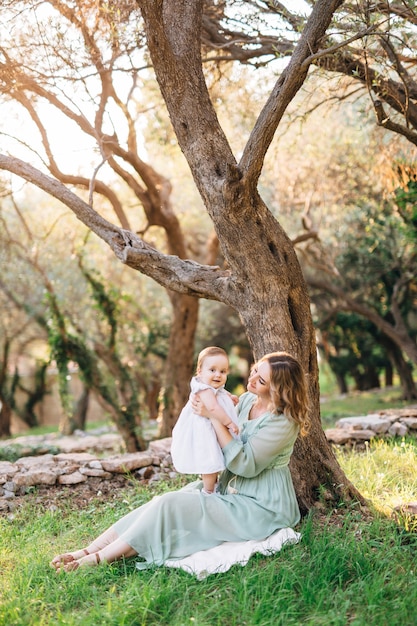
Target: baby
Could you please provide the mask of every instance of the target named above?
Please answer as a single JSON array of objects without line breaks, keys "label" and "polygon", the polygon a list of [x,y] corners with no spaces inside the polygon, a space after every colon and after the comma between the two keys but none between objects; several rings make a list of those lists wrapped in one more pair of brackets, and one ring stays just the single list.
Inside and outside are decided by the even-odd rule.
[{"label": "baby", "polygon": [[[203,486],[202,492],[207,495],[214,492],[217,480],[218,472],[225,468],[223,453],[218,443],[216,435],[210,420],[193,413],[190,399],[183,409],[173,430],[172,437],[171,455],[175,469],[180,473],[195,474],[202,474]],[[227,354],[221,347],[206,347],[199,355],[197,364],[196,375],[191,381],[191,395],[198,393],[207,409],[216,413],[216,417],[235,435],[239,432],[237,425],[237,416],[235,408],[236,397],[231,395],[224,388],[229,370],[229,362]]]}]

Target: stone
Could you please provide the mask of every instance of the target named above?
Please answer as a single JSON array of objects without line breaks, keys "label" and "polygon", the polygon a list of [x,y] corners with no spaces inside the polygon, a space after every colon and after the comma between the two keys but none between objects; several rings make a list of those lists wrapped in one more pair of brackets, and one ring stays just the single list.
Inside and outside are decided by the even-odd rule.
[{"label": "stone", "polygon": [[31,456],[23,457],[17,460],[15,464],[19,468],[30,468],[34,466],[42,465],[42,467],[48,466],[52,466],[54,463],[54,456],[51,454],[46,454],[41,456]]},{"label": "stone", "polygon": [[402,437],[408,434],[408,429],[406,425],[398,421],[395,421],[390,427],[388,431],[389,434],[393,436],[398,436]]},{"label": "stone", "polygon": [[25,472],[18,472],[14,477],[14,482],[19,486],[53,485],[56,483],[57,477],[55,473],[47,470],[40,470],[32,469]]},{"label": "stone", "polygon": [[78,465],[85,464],[97,460],[96,456],[89,453],[83,452],[78,453],[75,452],[71,453],[60,453],[54,456],[55,462],[60,461],[66,461],[74,463]]},{"label": "stone", "polygon": [[335,428],[333,429],[327,429],[325,433],[327,440],[338,445],[343,445],[350,442],[359,441],[368,441],[375,437],[375,431],[367,429],[361,429]]},{"label": "stone", "polygon": [[82,474],[78,471],[77,471],[70,474],[65,474],[58,477],[58,483],[64,485],[70,485],[82,483],[87,481],[87,476],[86,476]]},{"label": "stone", "polygon": [[131,453],[116,457],[110,457],[101,461],[103,469],[109,472],[116,473],[126,473],[131,471],[148,465],[152,465],[152,457],[149,453],[143,452],[138,452],[136,453]]},{"label": "stone", "polygon": [[163,475],[159,473],[155,473],[149,480],[149,485],[160,482],[163,478]]},{"label": "stone", "polygon": [[151,441],[149,444],[149,451],[161,457],[164,457],[170,453],[172,442],[172,437]]},{"label": "stone", "polygon": [[94,460],[87,463],[88,467],[93,469],[102,470],[102,465],[100,461],[98,460]]},{"label": "stone", "polygon": [[73,452],[83,452],[107,449],[118,450],[124,449],[124,443],[120,435],[109,433],[106,435],[101,435],[100,437],[86,433],[83,433],[83,435],[63,437],[56,441],[56,445],[63,451],[68,453]]},{"label": "stone", "polygon": [[121,451],[125,449],[125,445],[121,436],[117,434],[111,433],[107,433],[102,435],[97,439],[99,439],[100,449],[117,449],[121,450]]},{"label": "stone", "polygon": [[413,405],[413,406],[406,407],[399,409],[387,409],[380,412],[381,414],[386,415],[393,415],[396,419],[400,417],[417,417],[417,405]]},{"label": "stone", "polygon": [[379,414],[370,414],[365,416],[342,418],[337,421],[336,427],[360,430],[371,430],[375,433],[383,433],[387,432],[391,425],[391,420],[382,418]]},{"label": "stone", "polygon": [[361,429],[363,430],[356,429],[358,430],[351,431],[352,435],[352,439],[357,440],[368,441],[372,439],[376,434],[373,430],[369,429]]},{"label": "stone", "polygon": [[16,492],[17,488],[17,484],[13,481],[8,481],[3,484],[3,486],[4,490],[12,492]]},{"label": "stone", "polygon": [[351,439],[350,431],[345,428],[332,428],[325,430],[325,434],[328,441],[336,444],[341,445],[348,443]]},{"label": "stone", "polygon": [[103,470],[104,469],[97,469],[86,467],[81,467],[79,470],[80,473],[86,476],[95,477],[101,477],[107,479],[111,478],[112,474]]},{"label": "stone", "polygon": [[137,471],[137,475],[142,479],[149,479],[155,472],[155,470],[153,466],[145,466]]},{"label": "stone", "polygon": [[0,461],[0,484],[2,484],[7,481],[8,477],[12,477],[18,470],[18,468],[12,463],[8,461]]},{"label": "stone", "polygon": [[399,421],[404,424],[411,430],[417,430],[417,418],[415,417],[400,417]]},{"label": "stone", "polygon": [[403,513],[410,515],[416,515],[417,517],[417,502],[409,502],[411,503],[407,503],[397,506],[396,506],[394,510]]}]

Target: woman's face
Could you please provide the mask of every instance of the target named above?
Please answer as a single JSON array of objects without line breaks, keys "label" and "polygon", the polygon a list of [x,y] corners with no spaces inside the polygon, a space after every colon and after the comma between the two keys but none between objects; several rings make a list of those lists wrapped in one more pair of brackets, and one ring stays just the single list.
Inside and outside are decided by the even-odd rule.
[{"label": "woman's face", "polygon": [[259,396],[270,397],[270,383],[271,369],[269,363],[266,361],[262,361],[255,365],[250,374],[248,379],[247,390]]}]

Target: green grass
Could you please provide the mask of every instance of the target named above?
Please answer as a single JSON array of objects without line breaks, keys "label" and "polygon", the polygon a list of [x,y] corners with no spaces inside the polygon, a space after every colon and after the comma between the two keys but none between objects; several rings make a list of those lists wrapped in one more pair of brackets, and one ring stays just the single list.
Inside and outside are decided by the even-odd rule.
[{"label": "green grass", "polygon": [[408,405],[411,403],[402,399],[402,392],[397,376],[394,381],[395,386],[386,388],[375,389],[364,392],[358,392],[354,390],[352,381],[351,380],[348,394],[339,394],[335,376],[331,371],[327,363],[321,361],[320,365],[319,376],[321,400],[321,416],[324,429],[333,427],[339,418],[365,415],[386,409],[393,408],[400,408]]},{"label": "green grass", "polygon": [[338,461],[351,481],[365,498],[371,500],[375,509],[385,515],[391,516],[395,508],[403,503],[417,501],[417,444],[415,438],[407,440],[373,440],[365,445],[365,451],[357,452],[348,451],[342,447],[336,449],[336,454]]},{"label": "green grass", "polygon": [[254,556],[244,568],[236,566],[228,572],[199,581],[185,572],[163,568],[142,572],[137,571],[132,560],[66,574],[57,574],[47,563],[58,552],[83,545],[133,507],[143,503],[155,493],[143,487],[134,487],[114,495],[110,502],[95,501],[83,510],[73,506],[70,494],[65,507],[50,511],[33,493],[12,517],[0,517],[0,624],[6,626],[181,626],[185,625],[202,626],[298,626],[303,625],[344,626],[389,626],[396,624],[411,626],[417,624],[417,583],[416,568],[417,534],[398,525],[383,513],[389,513],[395,505],[415,499],[417,480],[417,450],[412,442],[376,442],[361,453],[338,451],[339,461],[349,477],[376,508],[375,516],[366,518],[354,507],[336,510],[326,518],[313,514],[301,523],[302,541],[270,557]]}]

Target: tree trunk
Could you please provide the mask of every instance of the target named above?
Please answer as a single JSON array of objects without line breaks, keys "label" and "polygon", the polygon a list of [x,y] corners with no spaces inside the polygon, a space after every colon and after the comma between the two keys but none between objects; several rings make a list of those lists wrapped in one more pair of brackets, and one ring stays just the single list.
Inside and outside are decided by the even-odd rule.
[{"label": "tree trunk", "polygon": [[7,403],[6,399],[0,396],[0,438],[9,438],[11,435],[11,419],[12,411],[10,405]]},{"label": "tree trunk", "polygon": [[402,397],[404,400],[411,401],[417,399],[417,389],[412,374],[412,369],[405,360],[401,351],[395,343],[387,337],[383,336],[380,339],[380,343],[385,347],[388,357],[399,376],[402,389]]},{"label": "tree trunk", "polygon": [[171,292],[170,296],[173,312],[173,318],[170,336],[169,348],[165,368],[164,390],[162,402],[162,419],[159,431],[159,437],[171,436],[172,429],[178,419],[179,413],[187,401],[190,393],[190,380],[193,374],[194,342],[198,319],[199,301],[195,298]]},{"label": "tree trunk", "polygon": [[367,391],[373,389],[380,388],[380,382],[378,372],[375,367],[371,366],[366,366],[363,371],[355,368],[353,375],[356,385],[356,391]]},{"label": "tree trunk", "polygon": [[332,10],[321,16],[319,27],[316,14],[306,28],[304,41],[291,60],[298,68],[280,78],[253,131],[238,167],[219,124],[207,91],[201,67],[199,30],[202,3],[183,0],[178,3],[171,0],[156,4],[150,0],[143,0],[140,4],[146,27],[147,40],[156,75],[178,139],[214,225],[225,258],[233,276],[228,303],[238,311],[256,359],[273,350],[286,350],[300,359],[308,376],[309,384],[310,410],[313,426],[309,436],[298,440],[291,465],[300,507],[305,513],[317,499],[321,485],[325,484],[334,500],[360,498],[360,494],[349,482],[339,466],[321,427],[316,346],[307,288],[292,243],[257,194],[256,185],[267,146],[289,102],[303,83],[308,67],[302,68],[302,62],[318,44],[315,39],[326,29],[326,18],[330,21]]},{"label": "tree trunk", "polygon": [[[240,236],[240,246],[235,246],[236,252],[229,251],[228,260],[232,268],[240,261],[240,266],[248,278],[245,290],[239,300],[239,312],[256,359],[269,352],[277,350],[285,350],[299,358],[308,376],[309,387],[310,415],[312,423],[311,433],[306,437],[298,439],[290,465],[300,508],[305,513],[316,501],[323,486],[325,485],[328,499],[334,501],[363,500],[359,493],[346,477],[339,465],[321,426],[316,345],[307,287],[292,244],[282,229],[266,208],[259,197],[251,195],[246,198],[247,208],[255,206],[258,219],[253,228],[262,232],[253,232],[251,225],[247,227],[248,242]],[[243,260],[238,251],[250,248],[252,253]]]},{"label": "tree trunk", "polygon": [[[351,297],[346,289],[327,280],[323,280],[314,276],[308,276],[308,282],[309,286],[314,288],[334,295],[340,303],[338,310],[350,311],[359,315],[372,322],[379,331],[394,343],[400,350],[404,352],[413,363],[417,365],[417,344],[407,331],[405,323],[402,319],[398,304],[393,296],[391,303],[391,314],[395,322],[391,323],[385,318],[381,316],[373,309]],[[393,310],[397,312],[393,316]]]},{"label": "tree trunk", "polygon": [[389,361],[388,361],[385,366],[385,379],[384,381],[385,387],[389,387],[393,386],[393,381],[394,369],[393,364]]},{"label": "tree trunk", "polygon": [[338,386],[340,395],[341,394],[347,394],[348,392],[348,386],[346,380],[346,376],[345,376],[341,373],[335,373],[336,379]]},{"label": "tree trunk", "polygon": [[89,408],[90,390],[85,386],[84,386],[81,394],[77,401],[73,417],[75,425],[77,429],[84,430],[86,425],[88,409]]},{"label": "tree trunk", "polygon": [[94,394],[97,401],[100,405],[110,416],[116,426],[117,430],[124,442],[127,452],[135,452],[145,450],[147,445],[143,438],[136,432],[131,422],[131,421],[124,419],[123,411],[118,409],[105,401],[102,396],[93,389]]}]

